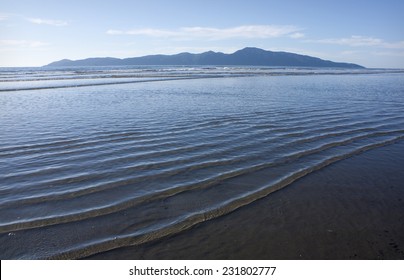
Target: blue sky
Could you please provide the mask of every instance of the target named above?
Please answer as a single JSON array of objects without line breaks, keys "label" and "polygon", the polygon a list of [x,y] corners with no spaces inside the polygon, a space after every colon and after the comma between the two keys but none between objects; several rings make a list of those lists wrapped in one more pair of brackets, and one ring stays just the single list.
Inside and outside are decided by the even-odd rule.
[{"label": "blue sky", "polygon": [[383,67],[404,68],[404,0],[367,1],[357,0],[307,1],[235,0],[227,1],[223,0],[183,1],[175,0],[115,1],[92,0],[44,1],[2,0],[0,4],[0,66],[41,66],[60,59],[80,59],[90,57],[131,57],[152,54],[172,54],[182,52],[198,53],[210,50],[230,53],[248,46],[277,51],[287,51],[314,56],[331,60],[357,63],[369,67]]}]

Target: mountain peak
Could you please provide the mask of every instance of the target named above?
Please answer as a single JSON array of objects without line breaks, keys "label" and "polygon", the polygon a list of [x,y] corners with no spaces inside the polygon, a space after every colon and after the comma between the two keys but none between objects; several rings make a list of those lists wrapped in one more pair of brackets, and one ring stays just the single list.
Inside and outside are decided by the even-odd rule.
[{"label": "mountain peak", "polygon": [[246,47],[242,49],[235,52],[268,52],[264,50],[259,48],[253,47]]}]

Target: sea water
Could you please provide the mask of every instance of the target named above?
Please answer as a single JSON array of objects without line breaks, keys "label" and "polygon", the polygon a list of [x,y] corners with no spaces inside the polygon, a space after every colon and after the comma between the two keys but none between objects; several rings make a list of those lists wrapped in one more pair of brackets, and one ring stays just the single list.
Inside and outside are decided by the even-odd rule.
[{"label": "sea water", "polygon": [[400,141],[404,138],[404,71],[269,68],[225,67],[108,67],[82,68],[4,68],[0,73],[0,259],[78,258],[124,246],[139,244],[183,231],[199,223],[224,215],[271,193],[312,172],[361,152]]}]

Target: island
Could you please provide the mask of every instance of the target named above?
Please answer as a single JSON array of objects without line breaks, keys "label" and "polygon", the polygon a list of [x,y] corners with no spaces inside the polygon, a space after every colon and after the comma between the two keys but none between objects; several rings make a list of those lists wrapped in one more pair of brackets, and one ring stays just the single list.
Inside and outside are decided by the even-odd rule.
[{"label": "island", "polygon": [[213,65],[218,66],[251,66],[274,67],[315,67],[336,68],[359,69],[363,69],[363,66],[351,63],[339,62],[335,62],[310,56],[287,52],[275,52],[252,47],[248,47],[229,54],[210,51],[198,54],[194,54],[186,52],[173,55],[149,55],[140,57],[126,58],[122,59],[118,58],[106,57],[90,58],[78,60],[73,60],[65,59],[48,64],[44,67],[65,67],[88,66],[122,66],[137,65],[141,66],[152,65],[195,66]]}]

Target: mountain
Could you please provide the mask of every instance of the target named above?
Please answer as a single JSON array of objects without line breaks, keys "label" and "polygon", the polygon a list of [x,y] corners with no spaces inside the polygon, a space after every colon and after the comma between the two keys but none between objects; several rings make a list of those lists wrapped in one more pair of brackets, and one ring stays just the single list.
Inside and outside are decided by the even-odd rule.
[{"label": "mountain", "polygon": [[89,58],[81,60],[70,60],[66,59],[50,63],[45,66],[58,67],[83,66],[114,66],[137,65],[179,65],[183,66],[196,65],[212,65],[235,66],[254,66],[293,67],[318,67],[341,68],[365,68],[356,64],[349,63],[335,62],[314,57],[292,53],[267,51],[263,49],[248,47],[230,54],[226,54],[219,52],[210,51],[198,54],[183,53],[172,55],[151,55],[139,57],[121,59],[108,57],[104,58]]}]

